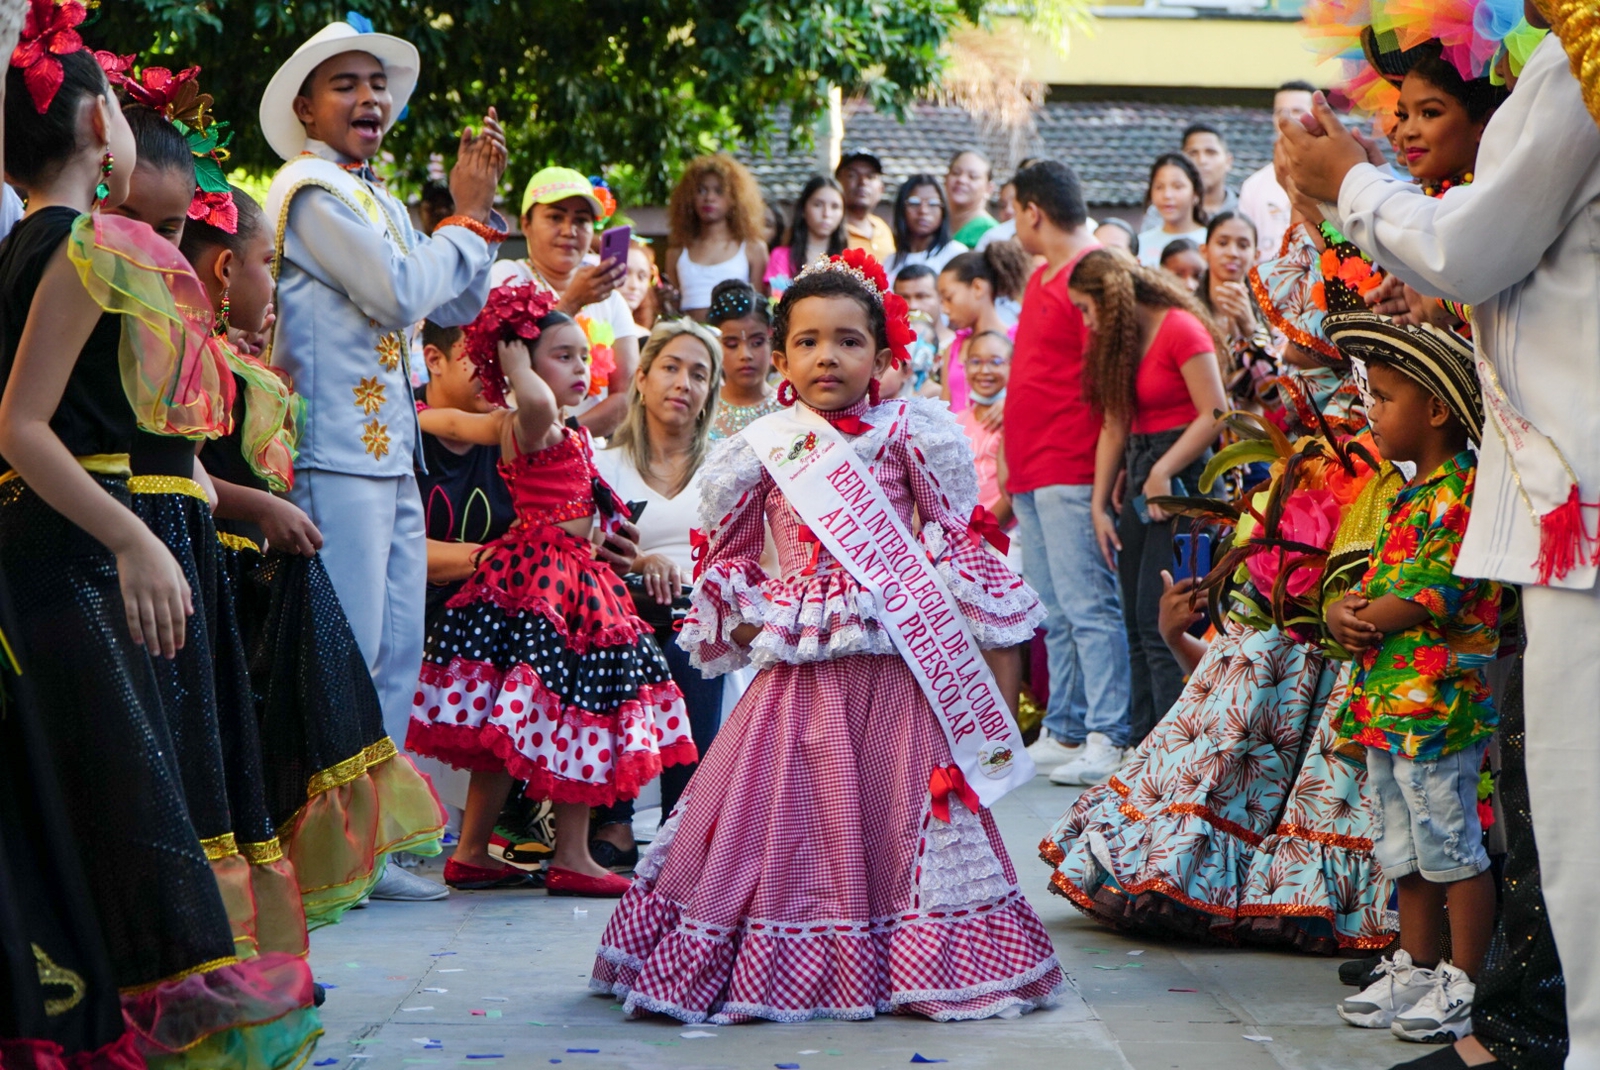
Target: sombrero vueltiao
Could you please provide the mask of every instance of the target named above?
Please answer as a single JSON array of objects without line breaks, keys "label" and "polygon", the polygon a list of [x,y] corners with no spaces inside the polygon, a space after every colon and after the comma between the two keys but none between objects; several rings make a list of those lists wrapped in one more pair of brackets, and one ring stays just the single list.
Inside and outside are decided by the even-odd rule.
[{"label": "sombrero vueltiao", "polygon": [[1441,399],[1465,426],[1472,442],[1480,442],[1484,418],[1481,393],[1472,344],[1454,332],[1427,325],[1398,326],[1390,318],[1370,312],[1359,311],[1327,314],[1322,325],[1327,336],[1347,357],[1366,364],[1383,363],[1410,378]]},{"label": "sombrero vueltiao", "polygon": [[301,45],[273,76],[263,94],[259,112],[259,120],[263,134],[271,148],[285,160],[292,160],[304,150],[306,139],[304,128],[293,112],[293,102],[307,78],[324,61],[346,52],[365,52],[377,58],[384,66],[393,103],[384,131],[388,132],[403,111],[416,86],[420,67],[420,53],[411,43],[391,35],[360,31],[345,21],[328,25]]}]

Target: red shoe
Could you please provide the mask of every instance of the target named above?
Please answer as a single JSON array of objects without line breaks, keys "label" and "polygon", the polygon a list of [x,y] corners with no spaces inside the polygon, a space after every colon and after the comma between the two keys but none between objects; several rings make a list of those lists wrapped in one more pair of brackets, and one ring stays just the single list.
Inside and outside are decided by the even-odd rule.
[{"label": "red shoe", "polygon": [[444,881],[450,887],[463,890],[478,890],[519,887],[530,885],[534,881],[529,873],[508,865],[493,867],[479,867],[461,863],[452,858],[447,860],[444,869]]},{"label": "red shoe", "polygon": [[546,887],[550,896],[572,896],[598,898],[619,898],[627,892],[633,882],[611,872],[602,877],[592,877],[567,869],[550,866],[546,876]]}]

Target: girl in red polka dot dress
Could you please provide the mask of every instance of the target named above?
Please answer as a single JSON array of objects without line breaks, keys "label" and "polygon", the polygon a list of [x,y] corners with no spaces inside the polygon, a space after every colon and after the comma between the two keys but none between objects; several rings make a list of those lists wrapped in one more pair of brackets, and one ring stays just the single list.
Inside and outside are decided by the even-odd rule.
[{"label": "girl in red polka dot dress", "polygon": [[630,883],[599,866],[588,852],[589,807],[631,798],[666,765],[696,761],[683,700],[648,626],[638,619],[626,589],[593,548],[626,517],[594,467],[588,433],[562,423],[562,409],[584,399],[589,383],[588,344],[575,321],[553,309],[554,298],[525,285],[496,289],[479,319],[467,329],[467,347],[488,400],[503,407],[508,384],[518,405],[484,414],[424,408],[418,413],[423,431],[445,439],[502,446],[501,470],[518,516],[507,534],[484,548],[475,572],[430,629],[406,747],[473,773],[459,845],[445,872],[451,883],[482,887],[526,878],[487,856],[489,834],[514,781],[527,781],[527,796],[555,802],[556,850],[546,881],[552,895],[619,896]]}]

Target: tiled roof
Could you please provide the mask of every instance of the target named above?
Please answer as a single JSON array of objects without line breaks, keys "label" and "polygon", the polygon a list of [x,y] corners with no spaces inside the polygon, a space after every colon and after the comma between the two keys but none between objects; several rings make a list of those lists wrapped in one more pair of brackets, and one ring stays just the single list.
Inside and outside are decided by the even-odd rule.
[{"label": "tiled roof", "polygon": [[[1014,147],[1007,133],[984,130],[968,112],[955,106],[913,105],[903,123],[860,106],[846,112],[843,146],[846,153],[860,147],[874,152],[883,162],[888,180],[886,197],[892,198],[900,178],[921,171],[943,176],[951,153],[977,144],[995,161],[997,178],[1008,177],[1017,159],[1039,155],[1071,163],[1082,179],[1088,204],[1129,208],[1143,203],[1149,164],[1162,152],[1177,151],[1181,130],[1199,120],[1219,128],[1236,158],[1230,181],[1234,185],[1270,161],[1273,137],[1272,118],[1269,109],[1231,106],[1195,106],[1123,101],[1077,101],[1046,103],[1036,116],[1036,129]],[[791,201],[815,169],[814,152],[786,152],[787,124],[781,117],[768,154],[736,153],[754,172],[769,200]]]}]

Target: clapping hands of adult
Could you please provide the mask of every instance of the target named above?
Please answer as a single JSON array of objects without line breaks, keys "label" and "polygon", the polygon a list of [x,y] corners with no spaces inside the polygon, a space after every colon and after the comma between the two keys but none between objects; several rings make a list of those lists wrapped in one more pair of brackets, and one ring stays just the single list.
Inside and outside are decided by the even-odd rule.
[{"label": "clapping hands of adult", "polygon": [[450,189],[458,212],[482,223],[489,221],[496,191],[507,164],[506,140],[495,109],[491,106],[476,133],[471,126],[463,129],[457,160],[449,175]]},{"label": "clapping hands of adult", "polygon": [[1351,169],[1362,163],[1382,164],[1384,157],[1371,140],[1347,129],[1321,92],[1313,94],[1312,113],[1298,119],[1287,117],[1279,118],[1280,146],[1287,176],[1300,195],[1324,202],[1336,202],[1345,177]]}]

